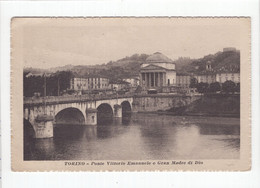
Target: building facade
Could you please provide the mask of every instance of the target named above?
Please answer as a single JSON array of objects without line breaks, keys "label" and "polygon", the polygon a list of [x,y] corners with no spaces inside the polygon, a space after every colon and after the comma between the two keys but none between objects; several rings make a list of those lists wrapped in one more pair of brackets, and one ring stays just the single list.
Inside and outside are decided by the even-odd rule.
[{"label": "building facade", "polygon": [[216,82],[216,73],[212,68],[211,61],[207,61],[209,62],[206,62],[206,65],[205,70],[201,72],[194,75],[193,77],[196,78],[198,83],[200,83],[201,82],[210,84]]},{"label": "building facade", "polygon": [[226,81],[230,80],[234,82],[235,83],[239,83],[240,81],[240,73],[234,72],[235,73],[229,72],[220,72],[216,74],[216,81],[220,83],[224,83]]},{"label": "building facade", "polygon": [[140,76],[140,85],[145,88],[149,89],[150,88],[154,88],[166,86],[175,86],[176,84],[176,74],[175,63],[170,59],[164,55],[158,52],[157,52],[149,56],[146,60],[146,62],[141,65]]},{"label": "building facade", "polygon": [[71,78],[70,83],[70,89],[73,90],[79,91],[80,90],[88,90],[88,80],[85,78],[81,78],[73,77],[75,78]]},{"label": "building facade", "polygon": [[194,75],[194,78],[196,78],[199,84],[201,82],[210,84],[216,82],[216,74],[214,73],[204,73],[200,74]]},{"label": "building facade", "polygon": [[[206,70],[194,76],[197,79],[198,83],[202,82],[210,84],[216,82],[223,83],[229,80],[234,82],[235,83],[239,83],[240,81],[240,71],[239,66],[223,67],[217,70],[213,70],[211,66],[211,62],[209,60],[206,64]],[[236,49],[231,48],[227,48],[226,51],[234,50]]]},{"label": "building facade", "polygon": [[133,77],[131,78],[127,78],[123,79],[124,82],[128,82],[130,85],[130,87],[137,87],[140,83],[140,81],[138,77]]},{"label": "building facade", "polygon": [[77,91],[84,90],[96,90],[109,89],[109,79],[101,77],[93,77],[83,78],[75,77],[70,80],[70,89],[73,90]]},{"label": "building facade", "polygon": [[191,76],[187,74],[177,73],[176,78],[176,86],[183,87],[189,87],[190,85]]}]

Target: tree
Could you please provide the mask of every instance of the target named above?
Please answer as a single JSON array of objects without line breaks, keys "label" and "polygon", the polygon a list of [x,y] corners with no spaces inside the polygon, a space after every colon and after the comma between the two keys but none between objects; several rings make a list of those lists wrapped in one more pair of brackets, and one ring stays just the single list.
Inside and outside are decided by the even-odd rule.
[{"label": "tree", "polygon": [[50,96],[55,96],[60,95],[61,91],[62,91],[66,90],[70,88],[70,80],[73,76],[72,72],[70,71],[57,71],[57,72],[48,77],[47,78],[46,82],[47,90],[47,95]]},{"label": "tree", "polygon": [[209,91],[212,92],[222,91],[221,90],[221,86],[219,82],[213,82],[215,83],[211,83],[209,87]]},{"label": "tree", "polygon": [[[61,91],[66,90],[70,88],[70,79],[71,79],[73,75],[71,71],[57,71],[57,72],[50,75],[51,76],[46,76],[46,91],[47,96],[55,96],[60,95]],[[42,97],[44,93],[44,75],[38,76],[28,76],[28,75],[27,71],[26,73],[25,71],[23,80],[24,84],[24,96],[29,97],[35,96],[34,95],[34,93],[40,93]]]},{"label": "tree", "polygon": [[198,80],[195,78],[191,78],[190,81],[190,88],[196,88],[198,83]]},{"label": "tree", "polygon": [[197,89],[199,93],[205,93],[207,90],[209,86],[209,85],[210,84],[201,82],[197,84]]},{"label": "tree", "polygon": [[240,83],[237,83],[235,88],[235,92],[240,92]]},{"label": "tree", "polygon": [[29,73],[24,73],[23,84],[23,88],[25,98],[26,97],[30,97],[34,96],[34,93],[40,93],[41,97],[43,94],[43,92],[44,88],[43,90],[44,86],[43,88],[44,82],[44,78],[41,76],[30,76],[26,75]]},{"label": "tree", "polygon": [[222,85],[222,91],[226,92],[227,93],[232,92],[232,94],[235,90],[236,85],[233,81],[229,80],[225,81]]}]

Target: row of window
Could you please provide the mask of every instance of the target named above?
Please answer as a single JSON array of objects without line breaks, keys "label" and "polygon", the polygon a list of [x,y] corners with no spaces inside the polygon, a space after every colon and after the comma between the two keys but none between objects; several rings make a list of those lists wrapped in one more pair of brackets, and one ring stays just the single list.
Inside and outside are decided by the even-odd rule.
[{"label": "row of window", "polygon": [[[76,84],[78,87],[81,86],[79,87],[86,86],[84,87],[89,86],[89,83],[88,85],[86,84]],[[101,86],[108,86],[108,84],[91,84],[91,85],[96,86],[96,85]],[[72,85],[74,85],[73,83]]]},{"label": "row of window", "polygon": [[[218,76],[222,76],[223,75],[228,76],[230,73],[223,73],[221,74],[217,74]],[[231,73],[231,75],[232,76],[234,76],[234,74],[239,74],[237,73]]]},{"label": "row of window", "polygon": [[94,84],[90,84],[82,83],[84,84],[80,83],[73,83],[72,81],[71,85],[71,89],[84,89],[93,88],[91,89],[96,88],[100,88],[98,89],[103,88],[105,88],[109,86],[109,85],[108,83],[104,83],[100,84],[101,83],[96,84],[92,83]]},{"label": "row of window", "polygon": [[83,83],[81,82],[85,83],[89,83],[87,84],[94,83],[103,83],[101,82],[105,83],[103,82],[108,83],[109,81],[108,80],[100,82],[102,81],[99,80],[95,81],[97,80],[92,81],[88,80],[85,81],[81,80],[82,81],[78,81],[74,82],[76,81],[72,82],[74,81],[70,82],[73,84],[74,83]]},{"label": "row of window", "polygon": [[[231,81],[235,81],[235,79],[233,75],[231,78]],[[225,80],[225,81],[230,80],[226,75]],[[219,81],[222,82],[222,77],[219,77]],[[239,81],[240,79],[240,75],[237,80]]]}]

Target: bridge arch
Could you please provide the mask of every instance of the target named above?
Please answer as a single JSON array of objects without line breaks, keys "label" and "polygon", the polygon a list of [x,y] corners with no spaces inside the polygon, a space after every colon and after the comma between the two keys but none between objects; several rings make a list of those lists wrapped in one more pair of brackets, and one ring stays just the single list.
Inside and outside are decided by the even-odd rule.
[{"label": "bridge arch", "polygon": [[23,125],[24,139],[34,138],[35,136],[35,131],[33,126],[30,122],[30,121],[26,119],[22,120],[24,121]]},{"label": "bridge arch", "polygon": [[110,104],[106,103],[101,103],[97,108],[97,124],[108,124],[112,122],[113,120],[113,110]]},{"label": "bridge arch", "polygon": [[72,107],[68,107],[61,110],[57,113],[55,115],[55,123],[62,124],[85,124],[85,117],[81,110],[77,109],[79,108]]},{"label": "bridge arch", "polygon": [[131,113],[132,109],[130,102],[126,100],[127,101],[123,101],[121,104],[122,108],[122,116],[123,116],[127,115]]}]

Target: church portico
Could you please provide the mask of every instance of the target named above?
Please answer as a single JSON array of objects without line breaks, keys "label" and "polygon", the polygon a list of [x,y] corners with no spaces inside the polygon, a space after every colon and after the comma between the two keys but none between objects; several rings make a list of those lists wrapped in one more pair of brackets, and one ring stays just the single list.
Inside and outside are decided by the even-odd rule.
[{"label": "church portico", "polygon": [[147,71],[148,72],[144,71],[141,74],[141,78],[142,78],[141,82],[142,86],[149,87],[149,88],[152,87],[158,87],[165,86],[165,84],[166,72],[155,71],[151,72]]},{"label": "church portico", "polygon": [[170,59],[164,55],[158,52],[157,52],[147,58],[145,64],[144,62],[141,66],[140,74],[141,82],[141,86],[146,89],[153,88],[160,88],[166,86],[172,86],[176,85],[176,76],[175,63]]}]

